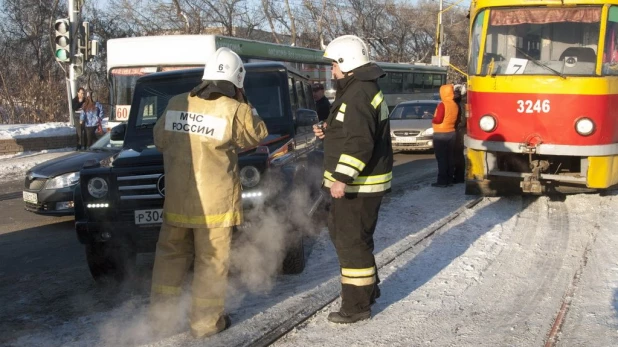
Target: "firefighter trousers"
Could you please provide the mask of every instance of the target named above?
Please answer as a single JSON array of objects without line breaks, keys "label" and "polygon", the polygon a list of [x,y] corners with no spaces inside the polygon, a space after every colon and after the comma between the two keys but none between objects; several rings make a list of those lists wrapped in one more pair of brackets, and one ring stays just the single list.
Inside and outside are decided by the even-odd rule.
[{"label": "firefighter trousers", "polygon": [[224,322],[218,318],[223,316],[228,274],[232,227],[204,229],[196,229],[175,227],[164,223],[161,229],[157,245],[152,279],[151,298],[151,319],[170,324],[176,317],[168,317],[178,310],[182,286],[190,266],[194,261],[194,273],[192,285],[192,295],[190,321],[192,335],[197,336],[208,335],[223,330],[216,324]]},{"label": "firefighter trousers", "polygon": [[379,295],[379,279],[373,253],[374,247],[373,237],[378,218],[378,214],[382,199],[380,195],[379,197],[361,197],[332,199],[328,221],[329,234],[337,252],[341,270],[341,279],[342,287],[341,294],[342,302],[340,311],[347,314],[353,314],[368,311]]}]

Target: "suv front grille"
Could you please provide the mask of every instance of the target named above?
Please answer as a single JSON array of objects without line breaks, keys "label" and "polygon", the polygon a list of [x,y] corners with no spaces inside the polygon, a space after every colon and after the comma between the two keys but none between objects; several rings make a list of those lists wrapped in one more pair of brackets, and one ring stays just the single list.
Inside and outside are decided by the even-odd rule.
[{"label": "suv front grille", "polygon": [[163,197],[159,192],[158,184],[162,174],[149,174],[145,175],[117,176],[118,186],[118,195],[121,201],[124,200],[140,200],[163,199]]},{"label": "suv front grille", "polygon": [[393,131],[394,135],[397,136],[417,136],[420,134],[420,130],[399,130],[397,131]]}]

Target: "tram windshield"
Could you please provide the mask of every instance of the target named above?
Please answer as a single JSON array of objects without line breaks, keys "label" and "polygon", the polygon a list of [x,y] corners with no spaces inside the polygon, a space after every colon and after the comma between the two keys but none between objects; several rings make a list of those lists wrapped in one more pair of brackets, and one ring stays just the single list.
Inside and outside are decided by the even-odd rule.
[{"label": "tram windshield", "polygon": [[[602,8],[598,6],[587,6],[585,7],[559,8],[539,7],[497,8],[483,11],[475,19],[472,36],[472,52],[470,68],[472,74],[489,75],[513,75],[517,74],[532,75],[587,76],[595,74],[602,14]],[[483,25],[487,21],[485,48],[481,57],[479,53]],[[478,59],[482,59],[479,67]],[[489,18],[485,21],[487,14]]]}]

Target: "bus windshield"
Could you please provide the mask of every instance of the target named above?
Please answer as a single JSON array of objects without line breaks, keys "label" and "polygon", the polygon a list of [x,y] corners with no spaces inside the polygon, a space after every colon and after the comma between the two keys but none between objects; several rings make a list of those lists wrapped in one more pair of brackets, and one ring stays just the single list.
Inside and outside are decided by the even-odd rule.
[{"label": "bus windshield", "polygon": [[[562,77],[572,75],[589,76],[595,74],[600,32],[602,9],[599,5],[580,7],[560,8],[542,7],[496,8],[482,12],[476,19],[473,29],[473,42],[471,63],[475,65],[478,59],[482,59],[481,71],[476,71],[477,66],[471,66],[472,72],[482,75],[513,75],[517,74],[532,75],[558,75]],[[479,54],[479,31],[483,29],[479,22],[485,15],[489,15],[486,33],[485,48],[482,56],[474,56]]]},{"label": "bus windshield", "polygon": [[110,97],[111,105],[114,105],[112,119],[119,121],[124,121],[128,120],[131,102],[136,82],[139,78],[149,73],[156,72],[156,68],[138,68],[115,68],[111,70],[109,75],[110,91]]}]

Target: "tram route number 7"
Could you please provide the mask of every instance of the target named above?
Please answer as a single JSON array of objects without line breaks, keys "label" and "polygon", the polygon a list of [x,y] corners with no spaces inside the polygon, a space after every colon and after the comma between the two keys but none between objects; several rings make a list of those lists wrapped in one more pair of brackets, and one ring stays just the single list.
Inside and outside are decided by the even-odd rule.
[{"label": "tram route number 7", "polygon": [[550,100],[544,99],[546,100],[540,100],[517,100],[517,107],[516,111],[519,113],[533,114],[534,113],[549,113],[551,109]]}]

